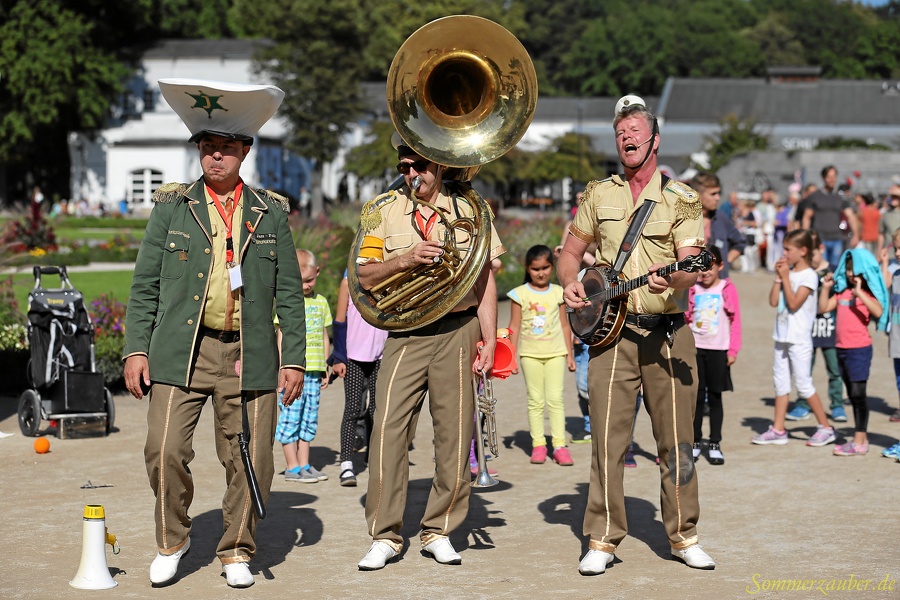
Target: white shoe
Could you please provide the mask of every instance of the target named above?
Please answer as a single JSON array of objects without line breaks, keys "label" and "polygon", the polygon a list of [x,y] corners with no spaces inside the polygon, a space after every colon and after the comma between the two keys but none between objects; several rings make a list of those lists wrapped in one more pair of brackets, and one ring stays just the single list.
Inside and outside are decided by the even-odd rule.
[{"label": "white shoe", "polygon": [[227,585],[234,588],[246,588],[254,585],[254,578],[250,570],[247,562],[234,562],[236,563],[223,564],[223,568],[226,578]]},{"label": "white shoe", "polygon": [[190,538],[189,536],[181,549],[174,553],[169,555],[164,555],[159,552],[150,565],[149,577],[152,584],[161,585],[169,582],[175,577],[179,563],[182,557],[187,554],[190,548]]},{"label": "white shoe", "polygon": [[358,564],[359,570],[368,571],[377,570],[383,568],[389,560],[396,556],[397,552],[386,542],[375,540],[369,550],[362,560]]},{"label": "white shoe", "polygon": [[614,559],[614,554],[598,550],[589,550],[580,563],[578,569],[579,573],[583,575],[598,575],[604,573],[607,567]]},{"label": "white shoe", "polygon": [[423,547],[425,551],[433,555],[436,561],[443,564],[457,565],[461,564],[461,556],[456,552],[448,538],[442,537],[431,542]]},{"label": "white shoe", "polygon": [[715,569],[715,563],[711,557],[705,552],[699,544],[695,544],[681,550],[673,548],[671,552],[673,556],[682,560],[690,567],[698,569],[711,570]]}]

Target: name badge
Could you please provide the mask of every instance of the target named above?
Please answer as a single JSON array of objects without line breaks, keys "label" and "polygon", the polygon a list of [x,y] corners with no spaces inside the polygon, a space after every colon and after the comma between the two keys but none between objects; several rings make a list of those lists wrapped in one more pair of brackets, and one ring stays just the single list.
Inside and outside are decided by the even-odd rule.
[{"label": "name badge", "polygon": [[228,271],[231,289],[231,291],[235,291],[243,286],[240,264],[235,264],[233,267],[229,267]]}]

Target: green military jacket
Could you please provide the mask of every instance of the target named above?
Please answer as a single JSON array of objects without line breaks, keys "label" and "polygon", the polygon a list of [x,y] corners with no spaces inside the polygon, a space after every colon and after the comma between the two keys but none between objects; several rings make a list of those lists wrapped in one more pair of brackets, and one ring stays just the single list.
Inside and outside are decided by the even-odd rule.
[{"label": "green military jacket", "polygon": [[[151,381],[180,386],[188,385],[192,358],[199,341],[198,335],[212,263],[212,244],[210,220],[202,178],[191,184],[167,184],[154,194],[155,203],[137,259],[126,315],[125,358],[138,354],[148,355]],[[240,262],[243,284],[241,291],[241,388],[247,390],[268,390],[277,388],[279,360],[273,316],[277,313],[283,335],[281,366],[305,369],[305,314],[301,274],[286,213],[287,201],[269,192],[244,186],[242,222],[246,231],[242,232],[242,244],[235,258]]]}]

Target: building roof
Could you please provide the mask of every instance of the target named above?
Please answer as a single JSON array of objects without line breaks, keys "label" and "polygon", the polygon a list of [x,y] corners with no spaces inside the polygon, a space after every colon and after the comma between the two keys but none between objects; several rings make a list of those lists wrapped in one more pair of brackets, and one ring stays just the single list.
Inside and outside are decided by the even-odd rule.
[{"label": "building roof", "polygon": [[173,58],[177,59],[194,58],[228,57],[233,58],[250,58],[258,48],[273,44],[270,40],[252,39],[221,39],[217,40],[199,39],[165,39],[155,43],[143,53],[143,59],[158,59]]},{"label": "building roof", "polygon": [[896,125],[900,120],[900,96],[895,87],[876,80],[826,80],[785,82],[762,79],[735,79],[671,78],[666,83],[658,112],[669,122],[717,123],[722,117],[733,114],[742,119],[752,118],[757,124]]}]

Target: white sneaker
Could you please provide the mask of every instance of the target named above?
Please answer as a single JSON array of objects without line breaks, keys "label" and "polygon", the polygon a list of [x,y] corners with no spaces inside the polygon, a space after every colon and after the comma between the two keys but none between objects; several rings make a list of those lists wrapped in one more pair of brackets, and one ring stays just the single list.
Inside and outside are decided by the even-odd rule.
[{"label": "white sneaker", "polygon": [[386,542],[375,540],[369,550],[362,560],[358,564],[359,570],[368,571],[377,570],[383,568],[389,560],[396,556],[397,552]]},{"label": "white sneaker", "polygon": [[698,569],[711,570],[715,569],[715,563],[711,557],[705,552],[699,544],[695,544],[683,549],[672,549],[673,556],[682,560],[690,567]]},{"label": "white sneaker", "polygon": [[433,555],[436,561],[442,564],[457,565],[461,564],[461,556],[456,552],[448,538],[442,537],[431,542],[423,547],[425,551]]},{"label": "white sneaker", "polygon": [[614,554],[592,549],[588,551],[580,563],[578,569],[579,573],[583,575],[598,575],[604,573],[607,567],[614,559]]},{"label": "white sneaker", "polygon": [[150,565],[149,576],[151,583],[155,585],[161,585],[169,582],[174,578],[180,561],[183,556],[187,554],[190,548],[190,538],[189,536],[181,549],[174,553],[169,555],[164,555],[159,552]]},{"label": "white sneaker", "polygon": [[236,562],[234,563],[223,564],[223,568],[226,578],[227,585],[234,588],[246,588],[254,585],[254,578],[250,570],[247,562]]}]

